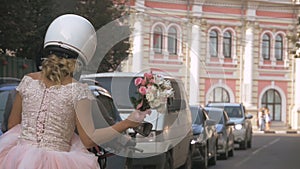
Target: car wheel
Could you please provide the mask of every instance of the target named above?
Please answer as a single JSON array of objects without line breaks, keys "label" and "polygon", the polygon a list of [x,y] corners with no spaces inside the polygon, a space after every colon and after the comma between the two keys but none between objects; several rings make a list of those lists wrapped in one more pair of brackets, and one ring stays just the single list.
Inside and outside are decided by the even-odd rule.
[{"label": "car wheel", "polygon": [[221,159],[226,160],[228,159],[228,140],[227,142],[225,150],[225,151],[226,152],[221,154]]},{"label": "car wheel", "polygon": [[247,145],[248,141],[246,138],[244,141],[239,144],[240,149],[245,150],[247,149]]},{"label": "car wheel", "polygon": [[248,148],[252,148],[252,141],[251,137],[248,141],[247,146]]},{"label": "car wheel", "polygon": [[228,154],[229,157],[233,157],[234,155],[234,147],[232,147]]},{"label": "car wheel", "polygon": [[215,145],[214,150],[214,156],[209,159],[208,160],[208,164],[211,165],[216,165],[217,157],[217,145]]},{"label": "car wheel", "polygon": [[171,152],[166,152],[165,155],[165,159],[166,161],[165,162],[164,169],[173,169],[173,161]]},{"label": "car wheel", "polygon": [[185,164],[181,167],[179,168],[182,169],[192,169],[192,153],[190,149],[189,152],[188,152]]},{"label": "car wheel", "polygon": [[204,149],[204,157],[202,158],[204,158],[202,162],[201,162],[199,166],[200,166],[201,169],[207,169],[208,165],[208,159],[209,161],[208,156],[208,144],[207,144]]}]

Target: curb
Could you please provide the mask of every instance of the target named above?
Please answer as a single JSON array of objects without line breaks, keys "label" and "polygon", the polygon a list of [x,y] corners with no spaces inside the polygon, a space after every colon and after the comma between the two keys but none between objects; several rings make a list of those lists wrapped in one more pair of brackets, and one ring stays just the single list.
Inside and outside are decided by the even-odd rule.
[{"label": "curb", "polygon": [[300,134],[300,131],[292,130],[282,131],[284,130],[279,131],[281,130],[275,131],[277,130],[270,130],[266,131],[253,131],[254,134]]}]

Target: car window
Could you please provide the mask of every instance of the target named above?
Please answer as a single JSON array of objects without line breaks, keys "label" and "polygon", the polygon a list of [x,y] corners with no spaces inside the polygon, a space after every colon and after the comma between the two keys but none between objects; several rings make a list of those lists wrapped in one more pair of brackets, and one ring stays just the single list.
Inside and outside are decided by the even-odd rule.
[{"label": "car window", "polygon": [[207,110],[208,114],[208,116],[209,118],[214,120],[219,124],[224,124],[224,120],[223,113],[219,111],[211,110]]},{"label": "car window", "polygon": [[7,99],[8,99],[9,91],[3,91],[1,92],[0,93],[0,125],[3,121],[3,115],[5,110]]},{"label": "car window", "polygon": [[114,103],[118,109],[132,109],[134,108],[133,105],[130,100],[131,97],[136,97],[138,96],[137,89],[133,82],[135,78],[131,77],[119,77],[115,78],[109,77],[102,77],[100,78],[96,78],[96,79],[99,83],[102,86],[109,91],[114,99]]},{"label": "car window", "polygon": [[223,109],[226,111],[229,118],[235,117],[236,118],[241,118],[243,117],[242,110],[239,108],[241,107],[227,106]]},{"label": "car window", "polygon": [[243,118],[244,115],[243,114],[242,110],[240,106],[235,106],[225,105],[227,106],[221,105],[212,105],[208,104],[208,107],[213,107],[220,108],[225,110],[229,118]]},{"label": "car window", "polygon": [[203,118],[203,113],[200,111],[199,113],[198,109],[199,111],[198,107],[192,107],[190,108],[192,115],[192,123],[195,124],[203,124],[204,119]]}]

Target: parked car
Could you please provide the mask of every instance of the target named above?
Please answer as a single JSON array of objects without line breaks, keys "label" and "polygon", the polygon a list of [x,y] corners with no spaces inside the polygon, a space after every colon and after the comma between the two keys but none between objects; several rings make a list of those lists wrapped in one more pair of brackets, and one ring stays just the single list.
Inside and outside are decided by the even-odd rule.
[{"label": "parked car", "polygon": [[[146,137],[134,132],[133,130],[128,130],[128,133],[132,135],[136,142],[136,148],[142,151],[134,151],[127,160],[127,164],[128,168],[142,168],[171,169],[181,167],[188,169],[190,169],[192,164],[192,148],[190,143],[193,138],[191,127],[191,114],[183,84],[181,80],[168,76],[164,76],[164,78],[170,81],[175,92],[173,99],[168,99],[168,104],[163,105],[164,108],[160,110],[156,109],[152,109],[151,115],[146,117],[145,121],[152,123],[151,133]],[[131,97],[137,97],[137,89],[133,81],[138,77],[143,77],[142,73],[115,72],[113,73],[103,73],[82,75],[80,79],[93,79],[97,81],[111,93],[114,103],[120,114],[122,119],[125,119],[134,109],[134,107],[130,100]]]},{"label": "parked car", "polygon": [[7,122],[9,114],[10,113],[13,101],[14,100],[15,90],[18,85],[20,81],[21,80],[17,78],[5,77],[0,77],[0,120],[1,132],[5,132],[7,129]]},{"label": "parked car", "polygon": [[218,146],[217,150],[218,154],[221,159],[226,159],[234,155],[234,136],[232,126],[234,126],[234,122],[229,121],[229,118],[226,112],[224,109],[209,107],[205,107],[205,109],[208,113],[209,118],[213,119],[213,120],[217,121],[216,128],[217,128],[218,138]]},{"label": "parked car", "polygon": [[206,106],[211,107],[216,107],[224,109],[227,113],[231,121],[235,123],[234,131],[233,131],[235,138],[235,143],[238,144],[240,149],[244,149],[251,148],[252,146],[252,133],[253,135],[252,127],[251,119],[254,117],[250,114],[247,114],[246,110],[243,104],[239,103],[210,103]]},{"label": "parked car", "polygon": [[195,149],[194,149],[192,161],[193,161],[194,166],[199,167],[202,169],[206,169],[209,165],[215,165],[217,160],[217,141],[218,135],[216,129],[216,121],[210,119],[205,109],[202,107],[198,105],[190,105],[190,107],[192,114],[192,127],[194,138],[191,143],[195,145]]}]

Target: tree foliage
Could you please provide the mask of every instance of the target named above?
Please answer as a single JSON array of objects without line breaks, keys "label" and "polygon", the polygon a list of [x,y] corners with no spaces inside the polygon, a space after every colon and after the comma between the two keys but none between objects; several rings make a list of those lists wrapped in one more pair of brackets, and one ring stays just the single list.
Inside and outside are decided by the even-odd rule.
[{"label": "tree foliage", "polygon": [[[8,50],[16,51],[16,57],[24,57],[34,59],[41,57],[44,37],[47,29],[49,25],[57,16],[68,13],[74,13],[85,17],[93,24],[96,30],[108,23],[124,14],[124,10],[123,10],[113,3],[118,1],[106,0],[28,0],[2,0],[0,8],[0,18],[2,23],[0,25],[0,47],[3,51]],[[127,57],[127,52],[129,45],[121,42],[111,48],[106,54],[99,68],[99,72],[103,72],[115,70],[122,60]]]}]

